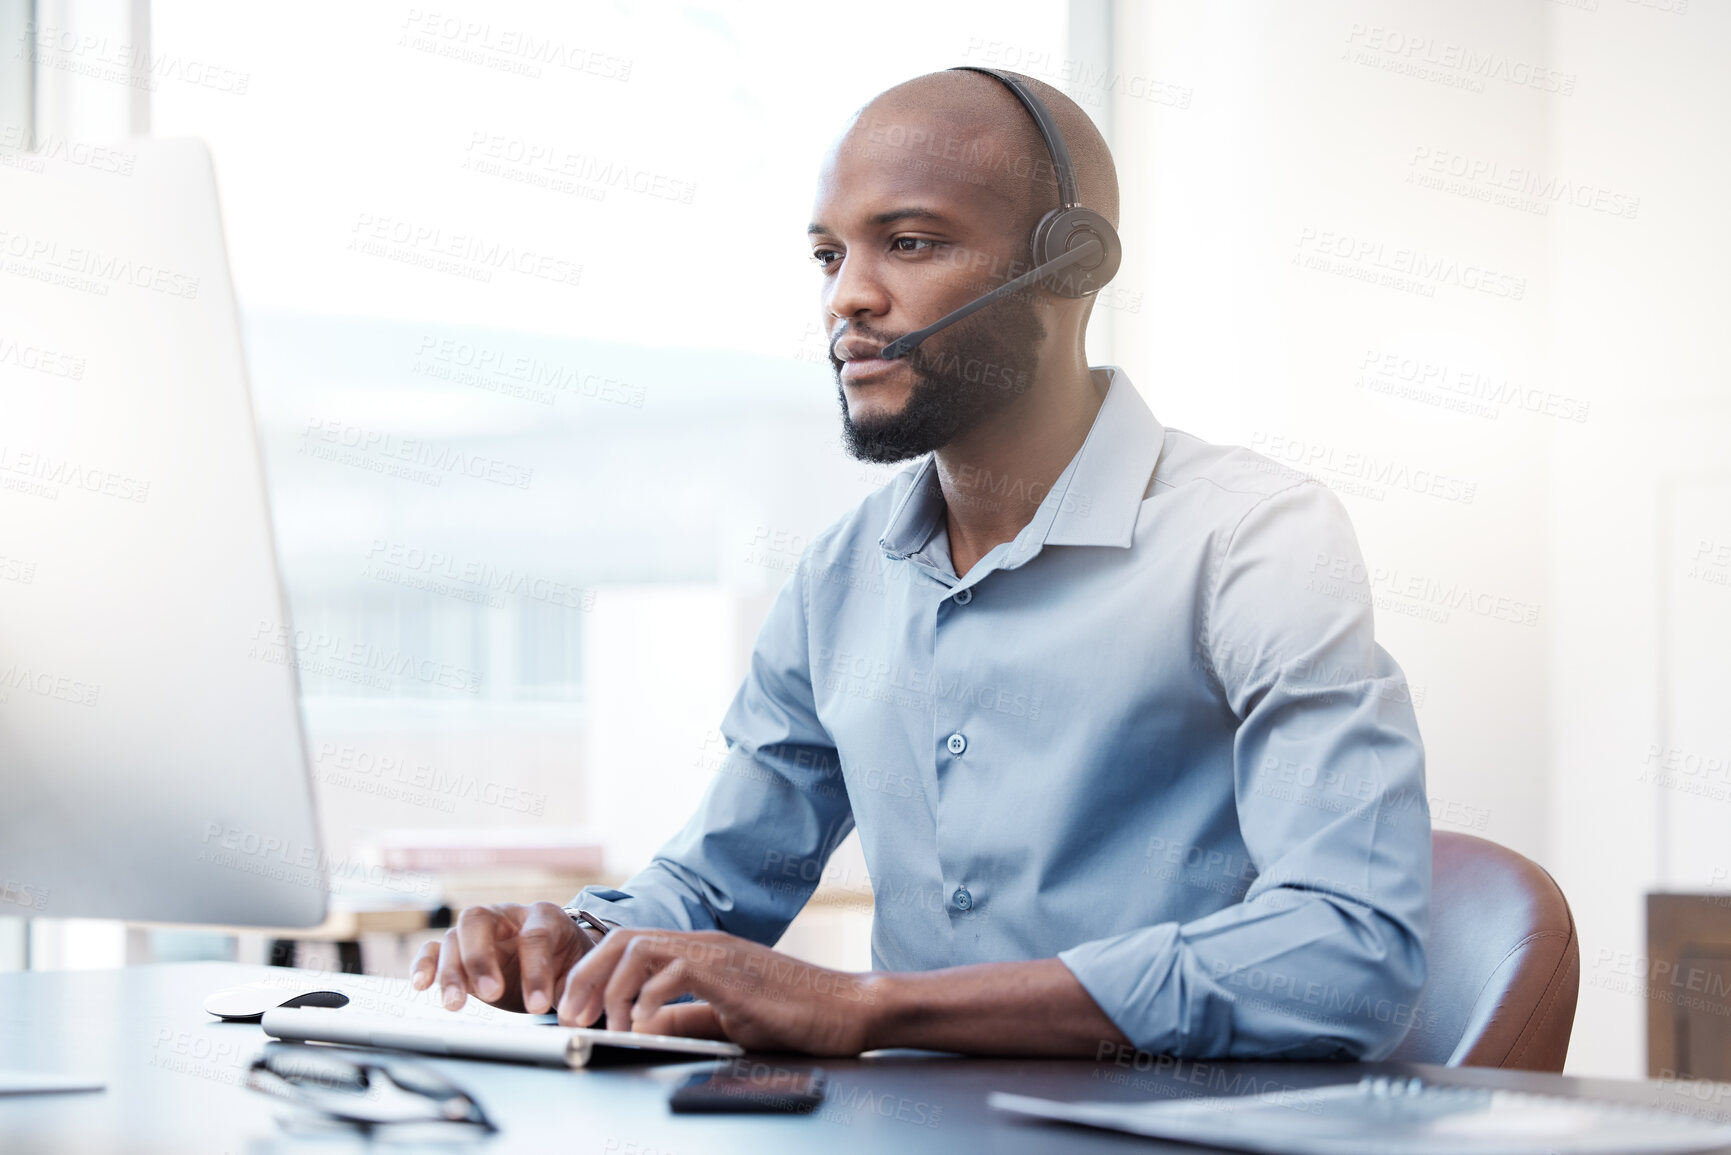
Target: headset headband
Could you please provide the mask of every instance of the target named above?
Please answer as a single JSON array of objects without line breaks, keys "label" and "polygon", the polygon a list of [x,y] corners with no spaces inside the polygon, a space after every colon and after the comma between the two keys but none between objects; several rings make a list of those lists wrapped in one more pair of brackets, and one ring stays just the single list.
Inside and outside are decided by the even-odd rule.
[{"label": "headset headband", "polygon": [[1066,143],[1047,107],[1031,89],[1019,79],[1009,74],[993,69],[974,66],[958,66],[949,70],[973,71],[993,77],[1009,88],[1017,97],[1033,119],[1051,158],[1063,207],[1068,208],[1080,207],[1079,193]]}]

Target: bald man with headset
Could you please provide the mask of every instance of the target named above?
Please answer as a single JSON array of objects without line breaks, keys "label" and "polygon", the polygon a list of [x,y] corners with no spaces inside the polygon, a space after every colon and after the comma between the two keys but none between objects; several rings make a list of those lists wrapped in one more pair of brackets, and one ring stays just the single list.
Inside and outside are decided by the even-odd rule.
[{"label": "bald man with headset", "polygon": [[[845,1055],[885,1046],[977,1053],[1099,1057],[1110,1046],[1197,1057],[1382,1058],[1420,1018],[1431,874],[1422,746],[1402,671],[1374,641],[1369,591],[1336,576],[1364,572],[1348,517],[1327,488],[1260,456],[1163,428],[1121,369],[1088,367],[1083,336],[1094,297],[1119,265],[1117,180],[1106,144],[1079,107],[1052,88],[1016,74],[968,68],[925,75],[885,92],[859,112],[825,160],[810,231],[849,451],[866,461],[914,463],[814,541],[771,610],[723,727],[728,754],[697,812],[645,869],[618,888],[587,888],[570,903],[472,907],[415,961],[414,981],[455,1009],[469,996],[573,1024],[730,1039],[749,1048]],[[772,950],[843,838],[857,828],[874,887],[873,972],[832,972]]]}]

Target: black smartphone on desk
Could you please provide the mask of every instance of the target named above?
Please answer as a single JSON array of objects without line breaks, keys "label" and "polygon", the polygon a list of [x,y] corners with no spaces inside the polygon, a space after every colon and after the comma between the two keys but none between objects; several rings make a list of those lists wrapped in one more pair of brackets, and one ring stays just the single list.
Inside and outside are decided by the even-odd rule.
[{"label": "black smartphone on desk", "polygon": [[738,1059],[713,1072],[696,1074],[674,1090],[668,1102],[674,1113],[810,1113],[823,1101],[827,1077],[821,1067],[802,1071]]}]

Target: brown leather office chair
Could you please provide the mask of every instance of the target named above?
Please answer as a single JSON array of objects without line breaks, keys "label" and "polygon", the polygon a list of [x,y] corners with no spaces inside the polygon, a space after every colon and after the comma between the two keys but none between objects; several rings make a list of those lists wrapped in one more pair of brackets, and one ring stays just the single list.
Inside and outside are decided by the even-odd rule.
[{"label": "brown leather office chair", "polygon": [[1579,941],[1569,905],[1553,878],[1533,861],[1493,842],[1459,833],[1433,834],[1433,895],[1427,983],[1418,1001],[1412,1029],[1391,1059],[1457,1066],[1499,1067],[1561,1072],[1575,1015],[1580,975]]}]

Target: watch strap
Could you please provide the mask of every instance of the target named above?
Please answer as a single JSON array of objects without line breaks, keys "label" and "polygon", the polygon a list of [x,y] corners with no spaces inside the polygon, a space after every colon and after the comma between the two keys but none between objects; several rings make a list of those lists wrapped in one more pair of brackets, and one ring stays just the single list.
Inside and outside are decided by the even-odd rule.
[{"label": "watch strap", "polygon": [[594,932],[594,937],[598,940],[606,935],[612,927],[607,923],[586,911],[573,908],[564,908],[568,915],[579,928]]}]

